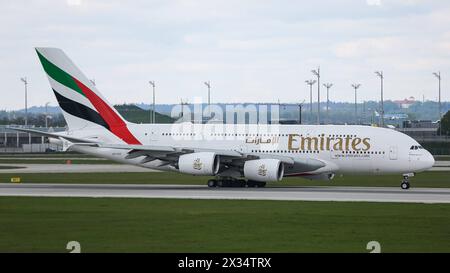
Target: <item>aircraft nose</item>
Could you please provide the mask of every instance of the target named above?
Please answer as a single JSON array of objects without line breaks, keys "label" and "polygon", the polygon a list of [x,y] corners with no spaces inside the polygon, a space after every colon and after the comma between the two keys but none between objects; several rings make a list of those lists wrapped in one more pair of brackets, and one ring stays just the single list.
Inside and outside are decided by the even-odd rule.
[{"label": "aircraft nose", "polygon": [[430,152],[426,151],[425,160],[424,160],[426,163],[426,168],[429,169],[434,166],[435,162],[435,160],[433,156]]},{"label": "aircraft nose", "polygon": [[435,162],[434,157],[427,150],[423,150],[423,151],[420,156],[416,156],[410,157],[410,165],[412,170],[416,172],[419,172],[427,170],[433,167],[433,166]]}]

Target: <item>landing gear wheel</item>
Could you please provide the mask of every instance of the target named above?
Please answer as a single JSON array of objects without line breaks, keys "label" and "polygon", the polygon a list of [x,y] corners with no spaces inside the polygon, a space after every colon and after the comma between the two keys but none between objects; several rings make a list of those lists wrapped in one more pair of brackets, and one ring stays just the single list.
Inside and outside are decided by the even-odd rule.
[{"label": "landing gear wheel", "polygon": [[404,190],[406,190],[410,188],[409,179],[409,175],[404,175],[403,178],[401,185],[401,188]]},{"label": "landing gear wheel", "polygon": [[410,186],[409,182],[405,181],[404,180],[401,184],[401,188],[405,190],[410,188]]},{"label": "landing gear wheel", "polygon": [[246,184],[247,184],[247,187],[255,187],[259,188],[264,187],[266,186],[266,182],[262,182],[256,181],[248,180]]},{"label": "landing gear wheel", "polygon": [[245,187],[246,185],[246,181],[241,179],[231,179],[225,178],[223,179],[212,179],[208,181],[208,187],[227,187],[236,188]]},{"label": "landing gear wheel", "polygon": [[266,182],[257,182],[256,187],[261,188],[265,187],[266,186]]},{"label": "landing gear wheel", "polygon": [[239,181],[238,179],[238,187],[246,187],[247,185],[245,180],[244,179],[240,179]]},{"label": "landing gear wheel", "polygon": [[217,180],[212,179],[207,181],[209,182],[207,183],[208,187],[212,188],[213,187],[217,187]]}]

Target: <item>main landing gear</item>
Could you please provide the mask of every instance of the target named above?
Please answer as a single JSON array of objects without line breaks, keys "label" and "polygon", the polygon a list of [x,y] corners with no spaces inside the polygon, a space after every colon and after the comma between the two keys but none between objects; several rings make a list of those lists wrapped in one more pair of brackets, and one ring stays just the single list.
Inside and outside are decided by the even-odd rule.
[{"label": "main landing gear", "polygon": [[231,187],[235,188],[242,187],[264,187],[266,186],[266,182],[262,182],[249,180],[248,181],[241,179],[212,179],[207,181],[209,182],[207,183],[208,187],[212,188],[213,187]]},{"label": "main landing gear", "polygon": [[401,188],[405,190],[406,190],[410,188],[409,177],[413,176],[415,174],[404,174],[403,177],[403,179],[401,183]]}]

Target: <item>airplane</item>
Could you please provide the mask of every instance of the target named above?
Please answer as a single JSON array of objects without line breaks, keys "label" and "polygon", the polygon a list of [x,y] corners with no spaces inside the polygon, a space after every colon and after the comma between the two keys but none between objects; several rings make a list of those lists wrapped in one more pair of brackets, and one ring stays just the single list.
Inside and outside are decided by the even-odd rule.
[{"label": "airplane", "polygon": [[119,162],[162,171],[172,171],[194,175],[215,177],[207,182],[208,187],[265,187],[267,182],[282,183],[282,178],[296,176],[314,180],[332,180],[336,174],[364,174],[369,175],[398,174],[403,176],[400,186],[404,189],[410,189],[409,177],[433,167],[434,157],[411,137],[391,129],[358,125],[290,125],[268,124],[202,124],[187,122],[171,124],[137,124],[126,121],[99,92],[96,87],[77,67],[61,49],[43,47],[35,49],[68,125],[67,131],[55,133],[23,128],[14,129],[48,137],[50,143],[62,145],[64,151],[73,151],[96,156]]}]

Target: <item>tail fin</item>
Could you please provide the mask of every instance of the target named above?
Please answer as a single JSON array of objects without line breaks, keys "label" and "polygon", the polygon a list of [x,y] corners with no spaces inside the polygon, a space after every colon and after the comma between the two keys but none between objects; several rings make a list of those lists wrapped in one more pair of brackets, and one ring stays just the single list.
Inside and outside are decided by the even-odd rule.
[{"label": "tail fin", "polygon": [[88,127],[99,127],[109,131],[128,144],[141,144],[127,128],[127,123],[115,109],[107,102],[88,78],[80,71],[61,49],[53,48],[36,48],[37,54],[44,69],[47,74],[51,87],[63,112],[65,118],[70,130],[82,129]]}]

